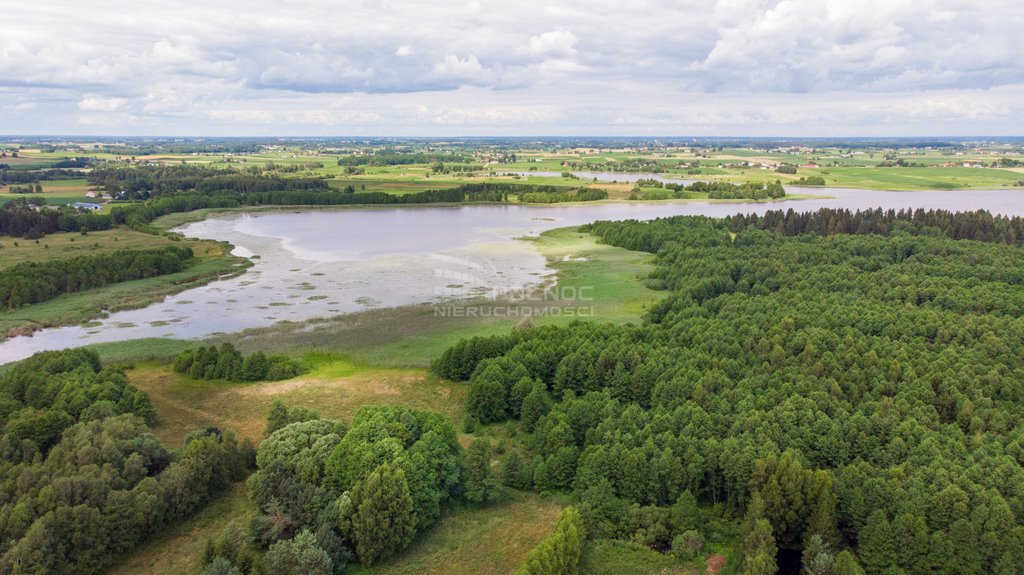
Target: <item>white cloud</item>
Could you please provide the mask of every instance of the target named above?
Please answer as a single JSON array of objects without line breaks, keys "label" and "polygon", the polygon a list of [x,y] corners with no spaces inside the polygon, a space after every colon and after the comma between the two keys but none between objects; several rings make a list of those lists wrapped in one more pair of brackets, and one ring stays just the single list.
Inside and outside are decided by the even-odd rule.
[{"label": "white cloud", "polygon": [[115,112],[126,107],[128,103],[126,99],[110,97],[104,97],[92,95],[88,95],[78,102],[78,109],[83,111],[92,112]]},{"label": "white cloud", "polygon": [[575,46],[577,42],[577,38],[571,31],[563,30],[557,30],[530,37],[524,51],[528,55],[533,56],[556,57],[565,57],[570,56],[576,53]]},{"label": "white cloud", "polygon": [[824,133],[839,129],[871,134],[894,130],[945,133],[1021,133],[1024,65],[1014,49],[1024,19],[1018,0],[863,0],[721,0],[717,2],[645,0],[624,3],[611,0],[431,2],[408,0],[356,0],[343,6],[324,0],[294,0],[286,10],[268,0],[228,0],[187,10],[165,2],[138,0],[131,11],[112,13],[102,0],[80,0],[73,11],[57,0],[42,0],[20,6],[17,17],[0,21],[0,131],[65,133],[83,121],[114,131],[205,133],[262,130],[268,133],[470,133],[694,133],[718,129],[730,133]]}]

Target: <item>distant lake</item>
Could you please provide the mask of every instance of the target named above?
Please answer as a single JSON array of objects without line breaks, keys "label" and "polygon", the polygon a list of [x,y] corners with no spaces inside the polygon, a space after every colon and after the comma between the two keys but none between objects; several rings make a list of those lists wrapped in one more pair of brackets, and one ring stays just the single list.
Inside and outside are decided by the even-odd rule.
[{"label": "distant lake", "polygon": [[[844,208],[919,208],[961,211],[982,209],[1005,215],[1024,215],[1024,190],[893,192],[830,188],[788,188],[788,193],[829,195],[835,198],[765,203],[664,202],[579,204],[552,206],[489,205],[448,207],[284,211],[216,216],[180,229],[186,236],[231,241],[239,255],[258,256],[252,268],[242,276],[191,289],[144,308],[114,313],[93,327],[75,326],[42,330],[30,337],[14,337],[0,344],[0,363],[21,359],[37,351],[148,337],[199,338],[272,324],[355,312],[374,307],[396,306],[534,287],[554,273],[530,244],[514,238],[536,235],[548,229],[583,224],[597,220],[646,219],[675,215],[729,216],[738,213],[760,213],[774,209],[815,210],[821,207]],[[645,175],[603,174],[621,179]]]}]

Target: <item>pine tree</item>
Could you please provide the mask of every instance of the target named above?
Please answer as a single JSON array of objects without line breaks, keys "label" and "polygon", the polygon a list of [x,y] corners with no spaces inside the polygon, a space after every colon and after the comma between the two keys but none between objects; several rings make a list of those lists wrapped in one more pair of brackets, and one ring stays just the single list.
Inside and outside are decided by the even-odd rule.
[{"label": "pine tree", "polygon": [[288,409],[282,401],[278,400],[274,400],[272,404],[271,409],[267,417],[266,435],[269,436],[275,431],[284,427],[289,424],[289,416]]},{"label": "pine tree", "polygon": [[866,575],[854,556],[849,550],[845,550],[836,555],[832,571],[833,575]]},{"label": "pine tree", "polygon": [[882,573],[896,564],[896,550],[894,546],[894,534],[885,512],[881,510],[875,510],[868,518],[858,537],[859,543],[858,549],[860,557],[866,571],[870,573]]},{"label": "pine tree", "polygon": [[503,463],[501,479],[503,485],[516,489],[528,489],[532,481],[527,477],[525,465],[520,455],[515,451],[511,451],[505,458]]},{"label": "pine tree", "polygon": [[412,540],[415,531],[416,519],[413,509],[413,502],[404,472],[387,463],[378,467],[364,480],[357,483],[350,494],[354,511],[352,518],[352,534],[360,561],[364,564],[369,565],[402,549]]},{"label": "pine tree", "polygon": [[743,558],[743,574],[748,575],[775,575],[777,568],[776,558],[778,550],[774,539],[772,526],[767,520],[762,518],[755,522],[751,531],[746,534],[742,542]]},{"label": "pine tree", "polygon": [[699,531],[702,526],[701,514],[696,499],[690,491],[686,490],[680,495],[670,511],[670,520],[673,533],[678,534],[691,530]]},{"label": "pine tree", "polygon": [[507,407],[506,391],[501,382],[489,377],[476,377],[471,383],[467,399],[469,413],[483,424],[505,420]]},{"label": "pine tree", "polygon": [[491,469],[491,450],[489,442],[482,438],[476,438],[464,452],[462,460],[462,475],[464,479],[464,495],[466,500],[472,503],[481,504],[492,502],[497,496],[499,492],[499,487],[496,479]]},{"label": "pine tree", "polygon": [[820,535],[813,534],[806,541],[802,555],[802,575],[832,575],[834,566],[835,559],[827,543],[824,542]]},{"label": "pine tree", "polygon": [[549,412],[551,407],[551,402],[544,384],[539,382],[535,382],[533,389],[523,400],[520,411],[520,417],[524,431],[532,432],[534,429],[538,420]]}]

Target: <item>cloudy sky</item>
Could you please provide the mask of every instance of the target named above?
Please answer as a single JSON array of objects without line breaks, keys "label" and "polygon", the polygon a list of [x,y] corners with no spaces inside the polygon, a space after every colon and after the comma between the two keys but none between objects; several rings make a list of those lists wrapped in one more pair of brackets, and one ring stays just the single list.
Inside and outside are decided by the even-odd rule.
[{"label": "cloudy sky", "polygon": [[0,134],[167,135],[672,135],[1024,135],[1024,4],[1019,0],[729,0],[712,1],[598,0],[512,0],[464,2],[433,0],[231,0],[203,1],[33,0],[6,11],[0,23]]}]

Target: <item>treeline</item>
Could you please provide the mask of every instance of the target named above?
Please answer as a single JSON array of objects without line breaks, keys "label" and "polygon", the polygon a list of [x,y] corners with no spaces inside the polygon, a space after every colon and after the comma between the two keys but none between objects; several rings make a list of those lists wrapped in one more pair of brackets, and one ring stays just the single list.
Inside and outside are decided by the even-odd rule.
[{"label": "treeline", "polygon": [[382,152],[373,154],[355,155],[348,155],[340,157],[337,162],[339,166],[386,166],[420,164],[434,164],[446,162],[453,163],[468,163],[474,159],[470,156],[453,154],[409,153]]},{"label": "treeline", "polygon": [[281,355],[267,356],[260,351],[245,357],[229,343],[223,343],[218,351],[217,346],[201,347],[195,350],[185,350],[174,358],[173,368],[176,372],[188,375],[191,379],[223,380],[239,382],[244,381],[282,380],[298,376],[302,371],[301,366],[291,358]]},{"label": "treeline", "polygon": [[793,185],[800,186],[825,186],[826,184],[824,177],[820,176],[802,176],[797,180],[792,182]]},{"label": "treeline", "polygon": [[239,444],[232,436],[212,428],[191,434],[177,453],[168,452],[146,426],[156,415],[146,394],[127,384],[123,371],[102,367],[95,352],[80,350],[41,353],[17,364],[0,376],[0,509],[0,571],[7,573],[91,574],[102,572],[114,559],[169,524],[194,512],[227,486],[243,477],[253,458],[253,447]]},{"label": "treeline", "polygon": [[38,239],[48,234],[62,232],[110,230],[114,222],[110,215],[81,212],[68,206],[56,207],[41,207],[21,198],[0,206],[0,236],[23,237],[27,239]]},{"label": "treeline", "polygon": [[108,254],[51,260],[43,262],[24,262],[5,269],[0,276],[0,309],[11,309],[48,300],[63,294],[72,293],[116,283],[174,273],[184,270],[193,256],[192,249],[187,247],[168,246],[150,250],[119,250]]},{"label": "treeline", "polygon": [[[367,566],[391,556],[408,546],[417,535],[437,521],[443,509],[454,502],[487,503],[497,497],[499,486],[490,469],[491,453],[486,440],[478,440],[464,452],[450,423],[438,414],[399,407],[364,407],[356,414],[350,429],[343,422],[321,420],[303,409],[296,413],[277,405],[268,420],[269,435],[261,444],[256,459],[258,470],[248,480],[249,495],[260,511],[247,530],[233,525],[208,543],[203,559],[206,575],[237,569],[239,573],[287,575],[327,575],[343,573],[345,565],[354,559]],[[261,560],[259,549],[267,549]]]},{"label": "treeline", "polygon": [[776,181],[766,185],[762,183],[752,182],[737,185],[727,182],[695,182],[686,188],[690,191],[707,193],[710,199],[751,199],[755,200],[784,198],[786,194],[784,188],[780,182]]},{"label": "treeline", "polygon": [[149,199],[169,195],[193,192],[205,195],[233,194],[237,195],[254,194],[279,191],[325,191],[329,188],[326,179],[319,177],[283,177],[268,173],[243,173],[234,170],[184,164],[167,166],[101,166],[88,173],[87,178],[90,185],[101,187],[119,199]]},{"label": "treeline", "polygon": [[708,182],[700,181],[687,185],[676,183],[667,183],[652,179],[641,179],[636,182],[636,189],[645,188],[659,188],[655,190],[646,190],[641,197],[634,192],[629,199],[659,200],[666,199],[684,199],[694,197],[689,192],[705,194],[712,199],[748,199],[753,200],[776,199],[786,197],[785,189],[778,180],[769,184],[750,182],[742,184],[735,184],[720,181]]},{"label": "treeline", "polygon": [[527,192],[519,195],[519,201],[522,203],[555,203],[597,201],[609,198],[606,190],[600,189],[579,189],[575,193],[553,192]]},{"label": "treeline", "polygon": [[[918,574],[1015,573],[1024,562],[1024,451],[1024,346],[1023,251],[1012,245],[951,239],[939,233],[851,233],[787,235],[740,225],[730,238],[731,220],[683,217],[649,222],[601,222],[587,228],[611,244],[658,253],[652,280],[671,292],[650,308],[641,326],[582,323],[520,330],[510,336],[462,341],[438,360],[434,371],[449,378],[469,373],[468,407],[480,422],[515,420],[533,457],[506,456],[502,478],[507,483],[539,490],[572,492],[590,537],[629,539],[658,549],[685,549],[703,538],[736,543],[736,531],[716,528],[722,518],[739,524],[738,571],[773,574],[777,569],[821,573],[898,573]],[[926,213],[916,217],[937,226],[989,221],[983,215]],[[796,557],[800,565],[776,564],[776,558]]]},{"label": "treeline", "polygon": [[172,213],[186,212],[209,208],[232,208],[246,206],[275,205],[279,206],[298,205],[326,206],[363,205],[413,205],[435,203],[494,202],[507,202],[509,194],[538,193],[557,193],[562,189],[555,187],[497,183],[462,184],[453,188],[425,191],[401,195],[382,192],[368,192],[354,193],[350,187],[345,190],[301,191],[279,191],[233,194],[210,194],[188,193],[160,197],[141,204],[112,207],[110,215],[115,224],[142,228],[158,217]]},{"label": "treeline", "polygon": [[18,170],[0,170],[0,185],[5,184],[27,184],[50,180],[75,179],[80,178],[84,175],[81,171],[67,168],[78,167],[80,166],[66,166],[65,169]]},{"label": "treeline", "polygon": [[971,212],[952,212],[945,210],[884,210],[880,208],[868,210],[822,209],[812,212],[772,210],[760,216],[755,214],[733,216],[728,224],[733,233],[745,229],[771,230],[781,235],[790,236],[813,234],[822,236],[840,234],[870,234],[889,235],[895,233],[910,233],[924,235],[939,235],[954,239],[962,239],[1018,245],[1024,242],[1024,219],[1018,216],[1007,217],[982,210]]},{"label": "treeline", "polygon": [[469,185],[456,188],[440,190],[429,190],[412,194],[396,195],[379,192],[355,193],[348,191],[279,191],[243,194],[230,196],[222,195],[203,195],[195,193],[163,197],[141,204],[112,207],[110,214],[116,224],[142,228],[155,219],[164,215],[210,208],[234,208],[246,206],[274,205],[279,206],[407,205],[434,203],[457,203],[473,201],[488,202],[503,201],[506,195],[499,191],[483,189],[479,191],[466,189]]}]

